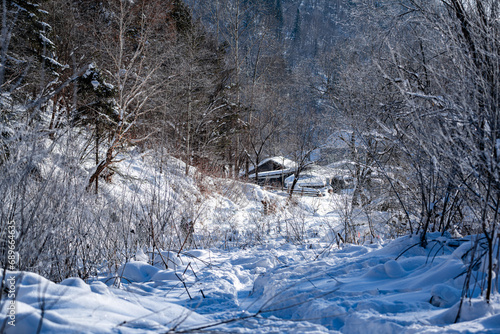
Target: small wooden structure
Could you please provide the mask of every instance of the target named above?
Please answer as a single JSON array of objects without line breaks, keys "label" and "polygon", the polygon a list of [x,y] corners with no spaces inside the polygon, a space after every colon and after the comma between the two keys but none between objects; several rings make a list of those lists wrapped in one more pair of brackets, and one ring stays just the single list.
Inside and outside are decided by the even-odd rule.
[{"label": "small wooden structure", "polygon": [[[248,178],[261,185],[267,185],[280,187],[284,185],[284,180],[295,172],[297,165],[294,161],[283,157],[278,156],[276,157],[271,157],[263,160],[257,167],[257,173],[255,167],[250,167]],[[240,174],[242,177],[245,174]]]}]

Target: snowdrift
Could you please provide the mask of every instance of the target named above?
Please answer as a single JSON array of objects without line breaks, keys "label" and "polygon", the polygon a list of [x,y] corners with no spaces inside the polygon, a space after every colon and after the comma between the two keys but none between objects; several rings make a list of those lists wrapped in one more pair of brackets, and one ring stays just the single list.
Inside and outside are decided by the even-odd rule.
[{"label": "snowdrift", "polygon": [[[486,273],[484,262],[474,266],[468,291],[464,289],[473,238],[453,239],[450,235],[429,234],[427,248],[421,248],[419,236],[406,236],[386,242],[381,235],[366,241],[359,235],[359,244],[347,244],[339,241],[337,235],[342,232],[341,195],[333,194],[322,198],[298,197],[289,202],[285,193],[268,192],[255,185],[198,175],[193,168],[187,177],[181,162],[172,158],[165,170],[160,174],[148,165],[147,159],[132,157],[122,163],[113,183],[102,185],[103,196],[122,198],[124,205],[143,200],[156,191],[159,202],[166,201],[165,212],[173,212],[172,221],[180,221],[185,217],[192,219],[194,232],[192,242],[184,247],[138,247],[116,266],[102,265],[100,271],[88,279],[68,278],[56,284],[34,273],[14,271],[1,272],[4,283],[15,281],[16,309],[14,327],[9,312],[10,299],[7,294],[2,295],[1,331],[8,333],[128,333],[209,331],[239,333],[483,333],[500,331],[500,300],[497,294],[488,305],[482,298]],[[114,228],[137,229],[141,226],[117,224]]]}]

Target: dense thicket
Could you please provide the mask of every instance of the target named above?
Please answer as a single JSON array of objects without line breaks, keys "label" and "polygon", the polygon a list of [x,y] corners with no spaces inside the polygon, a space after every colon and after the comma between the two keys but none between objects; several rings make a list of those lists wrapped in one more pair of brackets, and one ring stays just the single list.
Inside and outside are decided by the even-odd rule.
[{"label": "dense thicket", "polygon": [[[336,109],[343,113],[351,129],[360,137],[370,161],[362,163],[382,172],[397,196],[409,231],[421,233],[421,246],[426,247],[428,231],[450,232],[464,235],[478,233],[484,238],[473,247],[479,258],[486,255],[489,266],[488,285],[484,287],[488,300],[492,289],[493,251],[498,244],[498,213],[500,194],[498,186],[498,130],[500,89],[499,85],[500,43],[499,5],[497,1],[468,1],[456,0],[426,1],[410,0],[394,2],[359,3],[353,13],[364,22],[357,44],[349,46],[345,65],[340,71],[342,80],[332,98]],[[385,143],[383,147],[373,146],[373,142]]]}]

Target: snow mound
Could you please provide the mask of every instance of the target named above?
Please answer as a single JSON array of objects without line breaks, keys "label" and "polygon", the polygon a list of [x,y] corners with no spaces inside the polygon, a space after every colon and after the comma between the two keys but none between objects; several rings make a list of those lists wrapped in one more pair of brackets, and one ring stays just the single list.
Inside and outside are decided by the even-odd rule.
[{"label": "snow mound", "polygon": [[139,261],[134,261],[123,264],[118,271],[120,277],[124,279],[129,282],[145,282],[150,280],[154,275],[158,273],[159,269],[146,263]]},{"label": "snow mound", "polygon": [[394,260],[389,260],[384,264],[384,268],[387,275],[391,278],[399,278],[405,276],[406,273],[399,263]]},{"label": "snow mound", "polygon": [[[6,323],[8,319],[3,309],[0,315],[0,323],[4,324],[5,333],[36,333],[39,328],[41,333],[108,333],[113,332],[142,333],[146,330],[166,332],[176,326],[181,329],[186,326],[195,327],[210,322],[207,318],[183,307],[163,300],[140,300],[136,295],[113,288],[109,288],[101,282],[94,282],[89,286],[78,278],[68,278],[58,285],[32,273],[8,272],[7,278],[13,277],[17,278],[16,315],[15,326],[11,326]],[[150,268],[134,262],[130,267],[137,276],[143,278],[151,274]],[[5,302],[1,307],[6,307]]]},{"label": "snow mound", "polygon": [[431,292],[432,296],[430,302],[431,304],[437,307],[451,307],[460,300],[461,295],[461,291],[450,286],[445,284],[438,284],[433,286]]}]

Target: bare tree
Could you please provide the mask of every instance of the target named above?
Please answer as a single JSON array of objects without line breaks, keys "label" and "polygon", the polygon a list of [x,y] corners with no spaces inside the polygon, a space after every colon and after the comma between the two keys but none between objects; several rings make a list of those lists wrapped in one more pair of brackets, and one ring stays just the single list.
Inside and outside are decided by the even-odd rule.
[{"label": "bare tree", "polygon": [[[448,230],[454,223],[465,233],[484,233],[487,243],[488,278],[485,291],[487,301],[491,299],[493,270],[493,246],[497,239],[500,183],[498,164],[498,110],[500,93],[498,64],[500,59],[500,27],[498,23],[499,1],[482,1],[448,0],[432,1],[408,0],[377,7],[368,4],[363,14],[370,18],[371,30],[377,33],[372,39],[380,41],[375,62],[378,87],[387,87],[387,94],[380,95],[381,101],[374,109],[379,111],[375,122],[387,136],[395,141],[403,153],[405,163],[416,178],[415,215],[418,219],[422,246],[426,246],[427,231],[435,229]],[[468,205],[470,223],[466,223],[457,205],[462,201]],[[372,78],[374,74],[363,76],[364,80]]]},{"label": "bare tree", "polygon": [[439,64],[428,63],[427,58],[424,65],[436,83],[435,92],[418,92],[408,89],[403,90],[409,101],[427,108],[427,115],[422,115],[420,125],[431,120],[438,123],[436,133],[438,140],[423,140],[425,149],[433,155],[449,176],[458,176],[458,182],[467,188],[469,200],[475,209],[476,221],[486,238],[488,246],[488,278],[485,296],[488,303],[491,297],[493,270],[493,245],[496,241],[498,225],[497,221],[500,195],[500,179],[498,143],[499,134],[500,74],[498,67],[500,60],[500,26],[498,18],[500,8],[498,1],[488,1],[442,0],[432,6],[428,6],[419,1],[411,1],[411,8],[417,11],[428,26],[440,32],[445,43],[444,45],[434,45],[443,55]]},{"label": "bare tree", "polygon": [[[253,47],[254,51],[248,55],[251,68],[249,72],[249,83],[244,90],[248,99],[248,107],[244,117],[247,126],[246,131],[246,137],[243,142],[249,161],[253,164],[256,175],[255,179],[258,179],[258,166],[262,159],[264,154],[268,154],[274,138],[283,127],[287,104],[285,98],[289,77],[286,72],[286,65],[282,55],[283,50],[274,38],[270,27],[264,27],[261,32],[259,37]],[[245,173],[247,177],[249,164],[247,160],[245,167]]]},{"label": "bare tree", "polygon": [[116,91],[116,106],[115,111],[117,119],[116,124],[110,132],[105,155],[96,167],[89,179],[89,187],[97,180],[103,171],[115,162],[117,156],[131,139],[129,135],[139,117],[153,108],[148,102],[154,95],[158,93],[162,83],[158,73],[166,54],[161,50],[165,45],[162,41],[168,40],[169,36],[161,27],[165,25],[169,13],[163,8],[164,2],[159,0],[134,2],[112,1],[107,9],[113,13],[108,17],[101,18],[110,21],[105,25],[99,25],[99,29],[104,30],[94,34],[99,37],[100,59],[105,65],[106,71]]},{"label": "bare tree", "polygon": [[292,197],[296,185],[300,178],[301,173],[311,164],[310,156],[313,151],[320,147],[321,140],[318,136],[317,125],[320,118],[317,117],[320,115],[315,115],[314,110],[294,110],[292,114],[288,114],[291,119],[287,123],[287,129],[284,131],[287,144],[286,148],[288,155],[296,164],[293,174],[294,178],[289,189],[289,196]]}]

